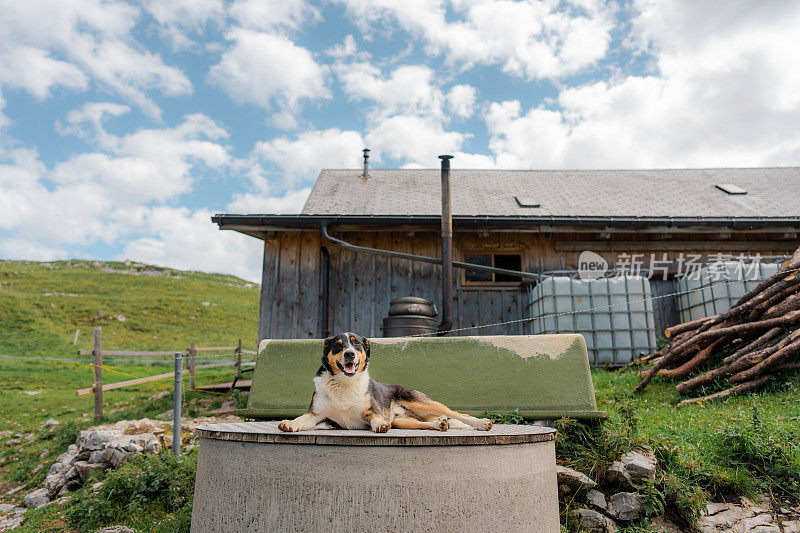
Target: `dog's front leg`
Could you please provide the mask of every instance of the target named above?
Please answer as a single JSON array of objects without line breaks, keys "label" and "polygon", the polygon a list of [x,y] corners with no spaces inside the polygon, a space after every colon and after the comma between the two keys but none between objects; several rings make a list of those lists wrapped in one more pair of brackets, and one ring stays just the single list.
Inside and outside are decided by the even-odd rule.
[{"label": "dog's front leg", "polygon": [[390,429],[391,425],[384,417],[374,411],[370,408],[367,408],[362,411],[362,418],[370,427],[373,432],[380,433],[385,433]]},{"label": "dog's front leg", "polygon": [[317,424],[323,421],[325,417],[319,415],[311,411],[310,411],[292,420],[285,420],[279,423],[278,428],[283,431],[288,432],[293,432],[313,430]]}]

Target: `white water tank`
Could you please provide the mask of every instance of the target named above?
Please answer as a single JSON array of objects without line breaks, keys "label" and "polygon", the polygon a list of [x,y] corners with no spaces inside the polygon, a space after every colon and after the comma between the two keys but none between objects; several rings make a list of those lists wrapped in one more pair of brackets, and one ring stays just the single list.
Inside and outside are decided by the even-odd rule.
[{"label": "white water tank", "polygon": [[677,307],[681,322],[712,316],[726,311],[732,307],[738,299],[755,286],[761,280],[777,272],[779,267],[778,263],[765,263],[761,262],[747,263],[727,261],[709,265],[705,265],[677,279]]},{"label": "white water tank", "polygon": [[628,363],[639,356],[653,352],[656,348],[656,340],[650,283],[647,278],[640,276],[625,276],[585,280],[564,276],[547,276],[529,290],[527,314],[531,319],[526,325],[526,333],[533,334],[556,333],[578,333],[584,335],[589,353],[589,364],[620,366]]}]

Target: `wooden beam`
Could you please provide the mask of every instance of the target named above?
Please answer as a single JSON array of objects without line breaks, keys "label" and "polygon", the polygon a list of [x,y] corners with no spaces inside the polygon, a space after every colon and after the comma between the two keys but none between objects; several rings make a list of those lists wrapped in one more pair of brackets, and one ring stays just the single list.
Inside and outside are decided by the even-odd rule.
[{"label": "wooden beam", "polygon": [[[107,356],[174,356],[176,351],[137,351],[115,350],[107,350],[102,353]],[[89,355],[93,355],[93,350],[78,350],[78,355],[86,356]]]},{"label": "wooden beam", "polygon": [[102,418],[103,403],[103,381],[102,368],[103,362],[102,355],[102,328],[98,326],[93,328],[93,352],[94,360],[93,371],[94,383],[89,392],[94,392],[94,422],[100,422]]},{"label": "wooden beam", "polygon": [[[102,386],[102,391],[111,390],[169,378],[174,376],[174,371],[166,373],[108,384]],[[218,363],[196,366],[195,369],[204,369],[225,366],[229,366],[233,365],[233,362],[225,362],[223,363]],[[87,388],[76,390],[76,395],[80,396],[93,393],[94,387]],[[251,366],[255,364],[254,362],[243,362],[242,366]]]},{"label": "wooden beam", "polygon": [[681,241],[677,242],[649,241],[604,242],[596,241],[561,241],[555,243],[555,250],[560,251],[568,251],[573,252],[591,250],[596,252],[603,251],[619,251],[623,252],[638,251],[710,251],[715,252],[738,251],[746,252],[771,251],[791,251],[796,247],[796,243],[775,241],[744,242],[732,241]]}]

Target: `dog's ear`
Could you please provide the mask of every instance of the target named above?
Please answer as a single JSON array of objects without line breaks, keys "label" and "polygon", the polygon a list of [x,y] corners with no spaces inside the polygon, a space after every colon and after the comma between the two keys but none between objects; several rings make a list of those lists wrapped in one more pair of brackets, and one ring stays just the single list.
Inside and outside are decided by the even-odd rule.
[{"label": "dog's ear", "polygon": [[365,337],[361,337],[361,341],[364,347],[365,347],[366,358],[367,362],[370,356],[370,344],[369,340]]},{"label": "dog's ear", "polygon": [[337,337],[336,335],[328,337],[324,339],[323,350],[323,357],[330,352],[333,344],[336,341]]}]

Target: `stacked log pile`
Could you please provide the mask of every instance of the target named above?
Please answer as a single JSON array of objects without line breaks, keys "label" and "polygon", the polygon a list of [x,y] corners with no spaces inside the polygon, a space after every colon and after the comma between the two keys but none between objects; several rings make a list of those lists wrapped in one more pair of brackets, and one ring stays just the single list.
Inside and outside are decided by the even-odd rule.
[{"label": "stacked log pile", "polygon": [[[681,395],[690,396],[703,386],[721,380],[729,387],[710,395],[694,397],[682,401],[679,405],[691,404],[759,389],[775,377],[785,372],[800,368],[800,248],[781,267],[778,272],[763,280],[741,297],[731,309],[718,315],[691,321],[667,329],[665,334],[669,341],[661,350],[640,360],[653,363],[651,367],[643,371],[644,378],[634,390],[637,394],[657,375],[683,380],[676,387]],[[690,374],[702,368],[703,373],[689,378]]]}]

